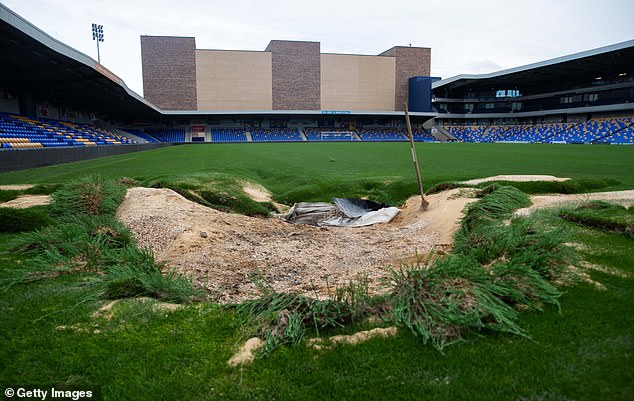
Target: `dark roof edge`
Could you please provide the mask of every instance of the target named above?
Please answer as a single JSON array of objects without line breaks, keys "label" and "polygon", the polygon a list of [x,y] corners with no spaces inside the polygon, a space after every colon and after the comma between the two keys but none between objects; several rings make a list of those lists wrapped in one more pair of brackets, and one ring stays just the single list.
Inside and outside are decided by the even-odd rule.
[{"label": "dark roof edge", "polygon": [[432,88],[435,89],[462,79],[470,79],[477,80],[497,77],[538,68],[557,64],[583,58],[611,52],[634,46],[634,39],[610,45],[568,55],[521,66],[490,73],[480,74],[462,74],[432,83]]},{"label": "dark roof edge", "polygon": [[0,3],[0,20],[11,26],[56,52],[72,59],[89,67],[108,78],[123,88],[127,94],[151,108],[160,113],[161,110],[133,91],[129,89],[123,80],[108,70],[103,71],[103,66],[98,63],[94,59],[54,38],[43,31],[19,15]]}]

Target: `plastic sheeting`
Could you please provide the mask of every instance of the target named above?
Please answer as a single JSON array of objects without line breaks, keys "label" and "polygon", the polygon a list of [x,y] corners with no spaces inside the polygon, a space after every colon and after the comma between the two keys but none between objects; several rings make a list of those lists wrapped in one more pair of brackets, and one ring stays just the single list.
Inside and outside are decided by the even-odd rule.
[{"label": "plastic sheeting", "polygon": [[322,202],[306,202],[296,203],[282,218],[292,223],[299,224],[307,224],[320,226],[358,227],[390,222],[398,213],[399,209],[395,207],[387,207],[387,205],[361,199],[332,198],[334,204]]}]

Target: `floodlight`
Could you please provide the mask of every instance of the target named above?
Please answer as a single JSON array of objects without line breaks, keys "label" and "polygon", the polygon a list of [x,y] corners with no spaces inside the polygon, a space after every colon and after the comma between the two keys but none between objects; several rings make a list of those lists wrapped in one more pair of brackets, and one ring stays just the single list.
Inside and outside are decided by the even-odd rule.
[{"label": "floodlight", "polygon": [[104,40],[103,25],[99,25],[95,23],[92,23],[92,37],[97,43],[98,61],[100,64],[100,59],[99,42],[104,42]]}]

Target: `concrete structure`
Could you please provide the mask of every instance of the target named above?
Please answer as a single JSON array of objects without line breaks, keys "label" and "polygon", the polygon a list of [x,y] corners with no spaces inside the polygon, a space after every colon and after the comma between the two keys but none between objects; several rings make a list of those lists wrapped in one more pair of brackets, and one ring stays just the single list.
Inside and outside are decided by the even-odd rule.
[{"label": "concrete structure", "polygon": [[618,114],[631,114],[634,109],[634,40],[628,41],[487,74],[471,75],[461,75],[433,82],[434,107],[440,112],[436,123],[448,124],[508,124],[562,122],[586,120],[593,116],[603,116],[607,113]]},{"label": "concrete structure", "polygon": [[321,54],[319,42],[272,40],[264,51],[201,50],[195,48],[195,39],[190,37],[141,36],[144,94],[146,99],[160,108],[167,110],[209,111],[216,110],[285,111],[317,111],[321,110],[395,112],[403,110],[408,97],[408,82],[411,77],[429,75],[431,50],[427,48],[409,47],[395,47],[377,55]]}]

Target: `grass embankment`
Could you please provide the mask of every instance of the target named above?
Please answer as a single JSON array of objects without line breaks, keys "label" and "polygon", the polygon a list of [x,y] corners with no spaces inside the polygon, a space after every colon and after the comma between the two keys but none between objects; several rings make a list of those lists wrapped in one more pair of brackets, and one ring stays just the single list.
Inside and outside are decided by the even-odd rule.
[{"label": "grass embankment", "polygon": [[24,231],[33,226],[45,226],[40,229],[22,234],[12,244],[12,252],[29,256],[25,264],[15,267],[2,282],[7,286],[73,274],[87,274],[87,284],[100,289],[98,297],[114,299],[135,296],[145,296],[183,302],[196,293],[186,279],[168,272],[163,272],[150,253],[137,248],[129,230],[116,220],[114,215],[125,193],[125,186],[94,175],[70,182],[51,195],[52,200],[47,212],[56,219],[47,222],[40,213],[34,213],[28,210],[5,209],[6,232],[15,232],[17,224],[23,224]]},{"label": "grass embankment", "polygon": [[272,212],[279,212],[271,202],[259,202],[255,201],[245,193],[242,184],[246,181],[242,181],[233,176],[219,173],[215,174],[209,173],[207,174],[180,176],[150,181],[145,184],[154,188],[168,188],[174,190],[188,199],[201,204],[221,211],[238,213],[249,216],[268,216]]},{"label": "grass embankment", "polygon": [[620,205],[611,204],[607,202],[599,201],[593,201],[584,204],[574,209],[564,209],[559,214],[563,219],[589,227],[622,234],[630,238],[634,239],[634,206],[625,207]]},{"label": "grass embankment", "polygon": [[548,194],[552,193],[567,194],[576,194],[601,191],[612,191],[621,186],[621,182],[614,179],[572,179],[565,181],[532,181],[518,182],[501,180],[484,182],[476,185],[471,185],[458,182],[444,182],[436,184],[426,191],[427,194],[432,194],[455,188],[464,188],[469,187],[484,188],[492,184],[507,186],[512,186],[527,194]]}]

